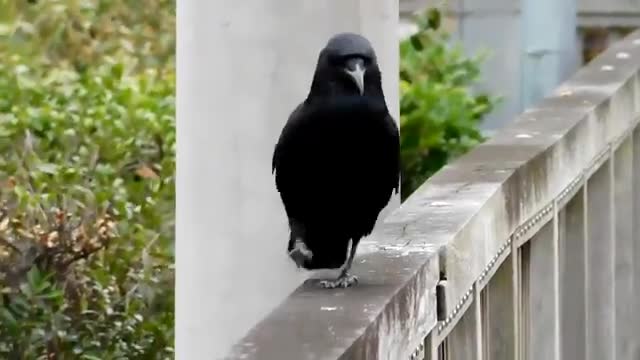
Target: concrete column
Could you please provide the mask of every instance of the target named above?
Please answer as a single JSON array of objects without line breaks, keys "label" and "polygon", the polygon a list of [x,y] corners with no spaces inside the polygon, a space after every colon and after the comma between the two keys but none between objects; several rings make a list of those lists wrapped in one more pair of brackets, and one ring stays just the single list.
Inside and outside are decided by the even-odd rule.
[{"label": "concrete column", "polygon": [[457,25],[453,30],[454,40],[462,42],[465,52],[469,56],[482,52],[487,52],[489,56],[481,66],[481,81],[474,87],[479,91],[485,91],[492,95],[504,96],[503,100],[495,110],[484,118],[481,126],[489,135],[509,123],[515,115],[521,112],[519,91],[521,67],[519,56],[521,49],[521,31],[520,0],[452,0],[446,2],[449,14]]},{"label": "concrete column", "polygon": [[522,0],[523,41],[522,54],[522,78],[521,91],[522,101],[521,105],[522,109],[529,107],[551,93],[561,82],[570,77],[579,66],[580,60],[578,52],[576,0]]},{"label": "concrete column", "polygon": [[387,101],[394,115],[398,117],[398,57],[396,33],[398,13],[397,1],[375,0],[322,1],[306,0],[187,1],[178,1],[177,90],[178,163],[177,168],[177,218],[176,343],[177,359],[215,359],[224,355],[233,344],[306,278],[307,274],[298,272],[286,256],[287,229],[285,216],[271,173],[271,156],[278,135],[290,112],[307,94],[319,50],[334,33],[345,31],[361,32],[371,40],[379,55]]},{"label": "concrete column", "polygon": [[[436,6],[445,9],[445,28],[451,32],[455,41],[461,42],[467,55],[488,51],[489,57],[481,66],[481,81],[474,87],[480,91],[486,91],[493,95],[503,95],[503,100],[498,107],[484,118],[481,128],[490,135],[511,121],[529,105],[539,100],[572,74],[580,64],[580,50],[576,30],[576,2],[586,3],[591,1],[609,5],[609,3],[596,0],[401,0],[400,9],[404,15],[423,8]],[[409,27],[405,26],[403,30],[408,31]]]}]

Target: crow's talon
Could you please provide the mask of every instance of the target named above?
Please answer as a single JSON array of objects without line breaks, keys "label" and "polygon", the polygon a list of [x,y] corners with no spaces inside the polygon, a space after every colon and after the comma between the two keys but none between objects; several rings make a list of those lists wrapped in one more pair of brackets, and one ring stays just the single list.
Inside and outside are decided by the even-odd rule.
[{"label": "crow's talon", "polygon": [[358,278],[354,275],[347,274],[342,276],[335,280],[324,280],[319,283],[320,287],[327,289],[344,288],[350,287],[358,283]]}]

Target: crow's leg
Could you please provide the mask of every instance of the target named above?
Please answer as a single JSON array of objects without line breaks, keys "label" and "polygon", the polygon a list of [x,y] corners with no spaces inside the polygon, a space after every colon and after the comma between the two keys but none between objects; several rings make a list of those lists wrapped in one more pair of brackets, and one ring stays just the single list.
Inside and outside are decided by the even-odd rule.
[{"label": "crow's leg", "polygon": [[294,219],[290,219],[290,238],[288,248],[288,254],[291,259],[295,262],[298,268],[302,268],[305,262],[311,260],[314,254],[308,248],[304,242],[304,238],[306,233],[304,226]]},{"label": "crow's leg", "polygon": [[295,262],[298,268],[302,268],[306,261],[310,261],[313,257],[313,253],[311,252],[300,238],[299,238],[294,241],[294,245],[292,250],[290,250],[288,254],[291,259]]},{"label": "crow's leg", "polygon": [[319,283],[321,287],[330,289],[337,288],[346,288],[357,284],[358,280],[356,276],[349,273],[354,259],[357,247],[351,239],[349,243],[348,255],[347,259],[345,263],[341,269],[340,274],[336,280],[324,280]]}]

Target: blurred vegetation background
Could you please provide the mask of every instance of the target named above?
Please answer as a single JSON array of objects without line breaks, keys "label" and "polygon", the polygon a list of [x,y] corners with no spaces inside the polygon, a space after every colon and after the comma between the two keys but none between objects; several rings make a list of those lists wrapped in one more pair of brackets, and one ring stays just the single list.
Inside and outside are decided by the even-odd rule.
[{"label": "blurred vegetation background", "polygon": [[473,56],[464,55],[461,44],[451,40],[449,35],[441,26],[441,13],[436,9],[430,9],[417,17],[418,31],[400,44],[400,123],[402,176],[401,193],[403,201],[432,175],[449,162],[462,155],[484,140],[480,127],[483,117],[494,109],[501,99],[485,93],[477,93],[473,88],[480,80],[480,67],[487,55],[483,53]]},{"label": "blurred vegetation background", "polygon": [[[0,115],[0,230],[0,359],[173,359],[174,294],[175,76],[175,0],[0,0]],[[441,167],[483,140],[478,128],[481,118],[495,106],[497,99],[485,94],[475,95],[471,88],[478,80],[481,57],[466,57],[458,46],[454,46],[440,26],[440,14],[433,9],[421,17],[419,32],[401,44],[401,102],[402,190],[404,199]]]},{"label": "blurred vegetation background", "polygon": [[175,0],[0,0],[0,164],[0,359],[173,359],[174,271],[173,267],[175,140]]}]

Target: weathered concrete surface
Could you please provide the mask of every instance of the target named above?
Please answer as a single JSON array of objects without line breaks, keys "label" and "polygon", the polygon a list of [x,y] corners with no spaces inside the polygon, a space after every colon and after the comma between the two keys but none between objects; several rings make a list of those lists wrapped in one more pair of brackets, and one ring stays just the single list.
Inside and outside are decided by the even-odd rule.
[{"label": "weathered concrete surface", "polygon": [[[442,249],[441,267],[445,269],[448,280],[448,308],[456,304],[486,266],[501,244],[523,223],[552,201],[572,180],[580,175],[609,144],[631,128],[634,114],[638,114],[638,72],[640,61],[640,32],[636,32],[625,41],[617,44],[561,86],[555,94],[528,110],[487,142],[443,169],[422,186],[402,207],[387,220],[391,223],[408,209],[422,218],[418,223],[429,234],[447,227],[455,235],[446,239]],[[435,202],[446,203],[446,215],[442,216],[443,209],[434,210],[424,205]]]},{"label": "weathered concrete surface", "polygon": [[236,345],[231,359],[403,359],[414,349],[420,339],[434,324],[435,301],[434,290],[440,271],[447,276],[447,308],[450,312],[481,274],[498,250],[517,228],[550,204],[561,192],[587,169],[623,134],[632,129],[634,115],[640,112],[640,30],[582,69],[552,95],[524,113],[490,140],[441,170],[419,189],[398,209],[392,213],[378,231],[363,243],[354,270],[363,279],[358,288],[335,291],[322,291],[306,285],[292,295]]},{"label": "weathered concrete surface", "polygon": [[310,280],[293,294],[266,319],[255,327],[235,348],[229,359],[262,359],[266,360],[303,359],[405,359],[424,337],[435,323],[435,286],[438,274],[437,258],[434,249],[423,247],[404,247],[400,243],[388,240],[403,233],[399,228],[395,234],[387,233],[387,241],[381,239],[377,245],[369,244],[363,246],[363,254],[358,258],[354,273],[360,277],[360,284],[354,288],[328,291],[317,287],[315,281]]}]

